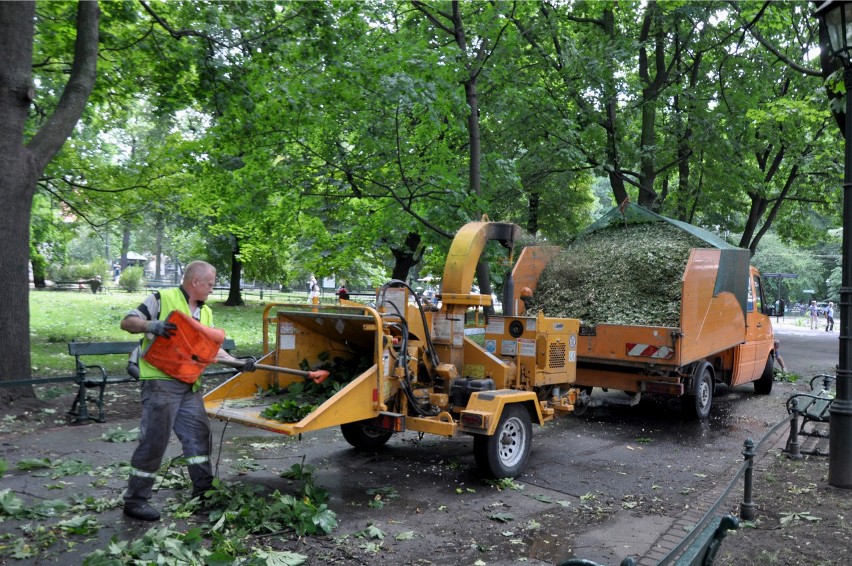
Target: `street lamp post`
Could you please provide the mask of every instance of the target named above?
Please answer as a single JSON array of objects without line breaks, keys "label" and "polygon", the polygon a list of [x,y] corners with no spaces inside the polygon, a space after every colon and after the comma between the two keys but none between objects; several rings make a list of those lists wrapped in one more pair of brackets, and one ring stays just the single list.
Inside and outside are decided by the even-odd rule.
[{"label": "street lamp post", "polygon": [[836,397],[830,408],[829,441],[829,485],[852,490],[852,337],[849,332],[852,328],[852,251],[852,145],[849,140],[852,135],[852,39],[852,2],[836,1],[826,1],[817,8],[815,15],[825,27],[830,41],[831,54],[841,61],[844,67],[845,103],[845,149],[843,195],[842,277],[840,292],[840,339],[839,362],[836,380]]}]

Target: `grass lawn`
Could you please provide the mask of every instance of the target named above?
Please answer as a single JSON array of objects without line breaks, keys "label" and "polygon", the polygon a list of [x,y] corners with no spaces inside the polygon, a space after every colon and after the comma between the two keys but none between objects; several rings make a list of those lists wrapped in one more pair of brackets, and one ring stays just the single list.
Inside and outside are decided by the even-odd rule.
[{"label": "grass lawn", "polygon": [[[119,327],[120,322],[127,312],[143,301],[147,293],[129,293],[116,291],[96,294],[87,291],[30,291],[30,325],[33,377],[74,374],[74,359],[68,355],[67,343],[73,340],[82,341],[130,341],[142,337],[124,332]],[[260,355],[262,347],[262,313],[267,302],[252,298],[247,299],[244,307],[223,307],[223,296],[211,296],[209,303],[212,309],[215,327],[224,329],[227,336],[235,341],[238,349],[235,355]],[[125,368],[126,360],[123,356],[106,356],[101,359],[94,357],[87,358],[87,362],[101,364],[111,371]],[[305,302],[305,293],[294,295],[264,296],[277,302]]]}]

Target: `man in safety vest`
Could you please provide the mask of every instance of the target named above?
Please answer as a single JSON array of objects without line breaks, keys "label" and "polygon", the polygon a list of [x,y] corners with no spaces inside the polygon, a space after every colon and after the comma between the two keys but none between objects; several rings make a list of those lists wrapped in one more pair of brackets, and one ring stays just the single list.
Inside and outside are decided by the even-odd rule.
[{"label": "man in safety vest", "polygon": [[[139,443],[132,456],[130,476],[127,490],[124,495],[124,514],[137,519],[155,522],[161,515],[149,502],[155,481],[173,429],[181,443],[193,487],[192,495],[202,497],[212,487],[213,475],[210,461],[211,439],[211,427],[203,403],[199,380],[191,384],[171,377],[142,359],[138,360],[141,385],[142,411]],[[215,284],[216,269],[204,261],[194,261],[187,265],[181,286],[153,293],[141,304],[125,316],[120,325],[123,330],[132,333],[145,333],[142,345],[142,352],[158,336],[171,337],[178,327],[165,319],[174,310],[180,311],[206,326],[212,327],[212,311],[205,303]],[[217,359],[236,361],[234,357],[220,348]],[[254,363],[251,359],[241,371],[252,371]]]}]

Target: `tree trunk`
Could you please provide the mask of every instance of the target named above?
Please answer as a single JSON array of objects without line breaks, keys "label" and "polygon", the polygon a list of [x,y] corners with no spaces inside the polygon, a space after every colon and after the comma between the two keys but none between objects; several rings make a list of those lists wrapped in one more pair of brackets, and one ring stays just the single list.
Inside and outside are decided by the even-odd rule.
[{"label": "tree trunk", "polygon": [[539,192],[535,191],[528,196],[528,219],[526,228],[530,235],[537,236],[539,229],[539,220],[540,212],[541,196]]},{"label": "tree trunk", "polygon": [[157,214],[156,235],[156,248],[155,271],[155,278],[160,279],[164,277],[163,262],[163,245],[164,225],[164,221],[161,214]]},{"label": "tree trunk", "polygon": [[33,284],[36,289],[44,289],[46,286],[46,268],[47,262],[43,255],[36,251],[31,251],[30,255],[31,257],[31,262],[33,277]]},{"label": "tree trunk", "polygon": [[241,296],[241,274],[242,264],[239,258],[240,248],[238,239],[234,236],[234,244],[232,248],[229,293],[224,305],[229,306],[241,306],[245,304]]},{"label": "tree trunk", "polygon": [[471,193],[477,195],[481,194],[481,142],[479,120],[477,85],[476,78],[474,74],[468,81],[465,81],[465,90],[466,98],[469,108],[468,126],[469,132],[469,188]]},{"label": "tree trunk", "polygon": [[[437,25],[452,35],[460,51],[467,73],[467,77],[464,83],[466,102],[469,108],[468,123],[469,147],[469,191],[471,195],[481,195],[481,140],[479,118],[477,82],[479,74],[487,57],[487,40],[481,38],[475,57],[471,58],[468,53],[468,45],[459,0],[452,0],[452,14],[439,13],[444,17],[449,19],[452,24],[451,29],[440,24]],[[482,294],[491,294],[490,274],[486,264],[477,264],[477,278]],[[415,6],[426,14],[433,22],[437,22],[437,16],[426,9],[424,4],[420,2],[415,2]],[[493,309],[489,306],[485,311],[493,313]],[[406,277],[408,272],[409,266],[406,270]]]},{"label": "tree trunk", "polygon": [[[606,102],[605,113],[600,122],[606,133],[606,168],[616,204],[620,204],[628,200],[628,194],[620,164],[620,154],[618,148],[617,126],[618,122],[618,94],[615,84],[614,67],[610,67],[607,81],[604,85],[604,91],[606,95]],[[604,34],[613,41],[617,32],[615,24],[614,12],[611,5],[604,4],[602,18],[604,25]]]},{"label": "tree trunk", "polygon": [[[0,44],[3,55],[0,71],[0,172],[0,191],[4,205],[0,220],[0,241],[4,242],[0,256],[0,273],[4,273],[5,289],[4,309],[0,309],[0,340],[6,352],[0,358],[0,380],[28,379],[31,375],[30,364],[29,302],[28,297],[29,223],[32,199],[39,171],[31,155],[21,144],[27,111],[33,95],[29,71],[32,55],[34,3],[0,3]],[[0,401],[7,402],[20,397],[35,397],[31,387],[8,389],[0,389]],[[27,68],[23,67],[22,61],[27,61]],[[23,28],[16,30],[12,23]]]},{"label": "tree trunk", "polygon": [[[0,311],[0,339],[4,352],[0,359],[0,380],[31,379],[29,312],[29,280],[28,276],[31,208],[37,182],[44,169],[71,133],[81,114],[94,84],[96,73],[99,9],[96,2],[82,2],[78,5],[77,32],[74,61],[68,82],[53,113],[25,147],[24,132],[29,108],[35,95],[32,79],[32,59],[34,32],[35,2],[0,2],[0,99],[0,200],[4,205],[0,211],[0,268],[5,284],[4,306]],[[0,388],[0,402],[7,403],[23,398],[34,398],[33,387]]]},{"label": "tree trunk", "polygon": [[130,248],[131,229],[129,220],[124,222],[122,229],[122,241],[121,246],[120,265],[123,272],[127,268],[128,262],[127,256]]},{"label": "tree trunk", "polygon": [[[656,167],[656,121],[657,99],[667,78],[665,59],[665,36],[662,25],[657,19],[661,17],[657,2],[652,1],[647,6],[643,20],[639,41],[640,45],[639,58],[639,76],[643,85],[641,107],[641,128],[639,152],[640,156],[640,170],[638,204],[650,210],[656,210],[656,192],[654,188],[657,174]],[[651,78],[651,63],[646,45],[650,44],[653,37],[654,55],[653,59],[654,77]]]},{"label": "tree trunk", "polygon": [[656,92],[647,88],[643,93],[642,120],[642,129],[640,141],[641,146],[640,155],[640,170],[639,205],[653,211],[657,195],[654,186],[656,180],[655,157],[655,149],[656,139],[655,130],[656,108]]},{"label": "tree trunk", "polygon": [[408,232],[403,246],[391,246],[390,250],[395,259],[391,277],[398,280],[407,281],[410,270],[422,259],[422,249],[418,254],[418,249],[421,243],[421,235],[415,232]]},{"label": "tree trunk", "polygon": [[[0,239],[3,243],[3,251],[0,255],[0,273],[4,273],[5,289],[4,308],[0,309],[0,341],[4,348],[4,354],[0,358],[0,378],[4,381],[31,378],[30,360],[31,348],[29,326],[29,279],[28,274],[29,240],[26,236],[29,232],[32,192],[38,177],[31,160],[24,155],[25,151],[20,145],[16,155],[0,150],[0,168],[3,172],[3,193],[8,196],[4,200],[4,214],[0,215]],[[36,397],[31,386],[30,387],[0,388],[0,401],[7,402],[17,399]]]}]

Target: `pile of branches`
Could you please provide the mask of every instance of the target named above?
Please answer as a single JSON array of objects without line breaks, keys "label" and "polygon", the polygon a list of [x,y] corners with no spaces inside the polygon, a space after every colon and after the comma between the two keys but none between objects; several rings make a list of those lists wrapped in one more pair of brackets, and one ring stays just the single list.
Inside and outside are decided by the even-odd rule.
[{"label": "pile of branches", "polygon": [[274,397],[276,401],[262,411],[260,415],[265,418],[288,423],[293,422],[298,422],[315,410],[323,403],[334,395],[347,384],[373,365],[372,359],[369,355],[363,356],[358,360],[349,360],[339,357],[329,360],[328,352],[324,352],[319,355],[322,364],[315,368],[310,368],[306,360],[301,361],[300,368],[305,371],[318,370],[329,370],[329,377],[320,385],[310,380],[293,382],[286,389],[282,390],[275,386],[259,393],[262,398]]},{"label": "pile of branches", "polygon": [[542,273],[530,305],[531,312],[542,311],[546,316],[577,318],[587,324],[618,324],[678,327],[681,307],[682,276],[692,248],[707,248],[708,243],[665,221],[608,227],[580,237],[560,253]]}]

